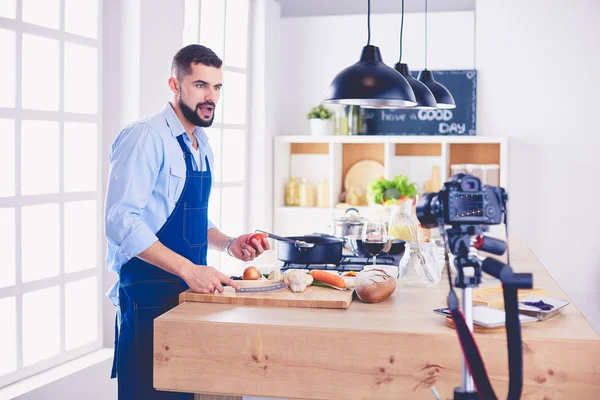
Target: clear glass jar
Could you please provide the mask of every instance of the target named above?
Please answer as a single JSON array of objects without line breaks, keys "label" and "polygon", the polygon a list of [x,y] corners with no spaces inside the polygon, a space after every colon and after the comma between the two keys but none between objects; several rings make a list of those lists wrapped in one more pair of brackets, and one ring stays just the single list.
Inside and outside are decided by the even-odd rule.
[{"label": "clear glass jar", "polygon": [[336,135],[338,135],[347,136],[348,134],[349,129],[348,122],[348,117],[346,116],[344,108],[342,108],[336,112],[336,132],[335,130]]},{"label": "clear glass jar", "polygon": [[315,207],[315,197],[314,188],[308,179],[304,178],[300,181],[299,190],[299,207]]},{"label": "clear glass jar", "polygon": [[327,179],[322,179],[318,181],[317,190],[317,207],[325,208],[329,207],[329,187]]},{"label": "clear glass jar", "polygon": [[285,189],[285,206],[298,206],[300,202],[299,195],[299,183],[298,178],[292,176],[287,183]]},{"label": "clear glass jar", "polygon": [[482,165],[484,179],[482,180],[482,184],[490,186],[499,186],[499,165],[497,164]]},{"label": "clear glass jar", "polygon": [[439,283],[438,272],[431,259],[430,255],[422,250],[421,246],[415,243],[406,242],[405,247],[405,251],[399,266],[399,277],[402,284],[406,286],[419,287],[427,287]]}]

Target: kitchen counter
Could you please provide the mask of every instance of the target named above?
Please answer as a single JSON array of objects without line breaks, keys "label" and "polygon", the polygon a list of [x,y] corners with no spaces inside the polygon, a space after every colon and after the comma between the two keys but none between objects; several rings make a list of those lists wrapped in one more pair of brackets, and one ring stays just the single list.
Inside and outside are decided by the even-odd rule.
[{"label": "kitchen counter", "polygon": [[[433,384],[442,398],[453,398],[453,388],[460,385],[460,347],[455,332],[445,325],[445,319],[431,311],[444,306],[448,289],[446,277],[434,288],[406,288],[399,285],[392,296],[379,304],[366,304],[355,299],[347,310],[239,306],[222,304],[185,302],[155,320],[154,363],[154,385],[156,389],[235,396],[248,395],[270,397],[318,399],[348,399],[363,398],[382,399],[415,398],[434,399],[430,388]],[[572,302],[558,315],[546,321],[522,324],[524,363],[523,399],[596,399],[600,390],[600,337]],[[477,342],[498,398],[506,398],[508,387],[506,333],[475,333]],[[547,289],[548,296],[567,300],[567,297],[530,250],[518,240],[511,244],[511,259],[515,272],[533,272],[535,287]]]}]

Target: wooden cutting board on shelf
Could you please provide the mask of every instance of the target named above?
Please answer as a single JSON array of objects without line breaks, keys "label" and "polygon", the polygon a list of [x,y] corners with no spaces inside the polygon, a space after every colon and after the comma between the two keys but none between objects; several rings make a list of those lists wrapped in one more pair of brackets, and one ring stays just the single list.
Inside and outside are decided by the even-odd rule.
[{"label": "wooden cutting board on shelf", "polygon": [[179,299],[180,303],[187,301],[197,302],[259,306],[292,307],[318,308],[347,309],[352,301],[353,297],[353,290],[344,290],[344,291],[321,287],[314,286],[310,286],[303,292],[299,293],[295,293],[287,288],[275,291],[255,293],[238,293],[231,287],[225,287],[223,293],[207,294],[194,293],[188,290],[180,294]]}]

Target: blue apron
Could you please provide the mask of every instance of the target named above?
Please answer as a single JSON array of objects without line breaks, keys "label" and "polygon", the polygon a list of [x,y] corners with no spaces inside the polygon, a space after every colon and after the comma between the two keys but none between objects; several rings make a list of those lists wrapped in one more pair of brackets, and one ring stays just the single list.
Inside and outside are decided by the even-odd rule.
[{"label": "blue apron", "polygon": [[[157,391],[153,387],[153,322],[155,318],[178,305],[178,295],[189,288],[182,279],[138,258],[134,257],[121,267],[119,274],[119,295],[120,309],[115,326],[115,353],[111,378],[118,376],[118,391],[119,399],[148,399],[173,400],[194,399],[192,394]],[[157,237],[163,245],[198,265],[206,265],[208,216],[208,204],[211,187],[211,170],[206,157],[206,172],[193,171],[192,156],[183,139],[183,135],[179,135],[177,139],[182,150],[187,169],[185,185],[173,211],[165,223],[157,233]]]}]

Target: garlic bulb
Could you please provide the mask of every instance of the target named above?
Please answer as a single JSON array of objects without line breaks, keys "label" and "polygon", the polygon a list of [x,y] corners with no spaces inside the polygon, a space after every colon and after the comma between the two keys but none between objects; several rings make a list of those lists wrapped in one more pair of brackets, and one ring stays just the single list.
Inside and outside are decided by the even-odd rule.
[{"label": "garlic bulb", "polygon": [[307,286],[313,285],[312,284],[314,280],[313,276],[309,274],[305,273],[300,275],[306,283]]},{"label": "garlic bulb", "polygon": [[299,274],[300,273],[296,270],[289,270],[285,272],[284,272],[281,279],[281,282],[285,283],[288,287],[290,285],[290,281],[291,277]]},{"label": "garlic bulb", "polygon": [[287,286],[291,286],[290,285],[292,277],[296,277],[295,276],[299,277],[305,281],[306,285],[306,286],[310,286],[313,282],[314,278],[304,270],[288,270],[282,274],[280,281],[287,285]]},{"label": "garlic bulb", "polygon": [[268,280],[280,281],[282,276],[280,270],[274,270],[270,272],[268,276]]},{"label": "garlic bulb", "polygon": [[297,274],[294,274],[290,277],[289,282],[289,287],[291,291],[296,293],[301,292],[305,290],[307,286],[306,282],[301,275]]}]

